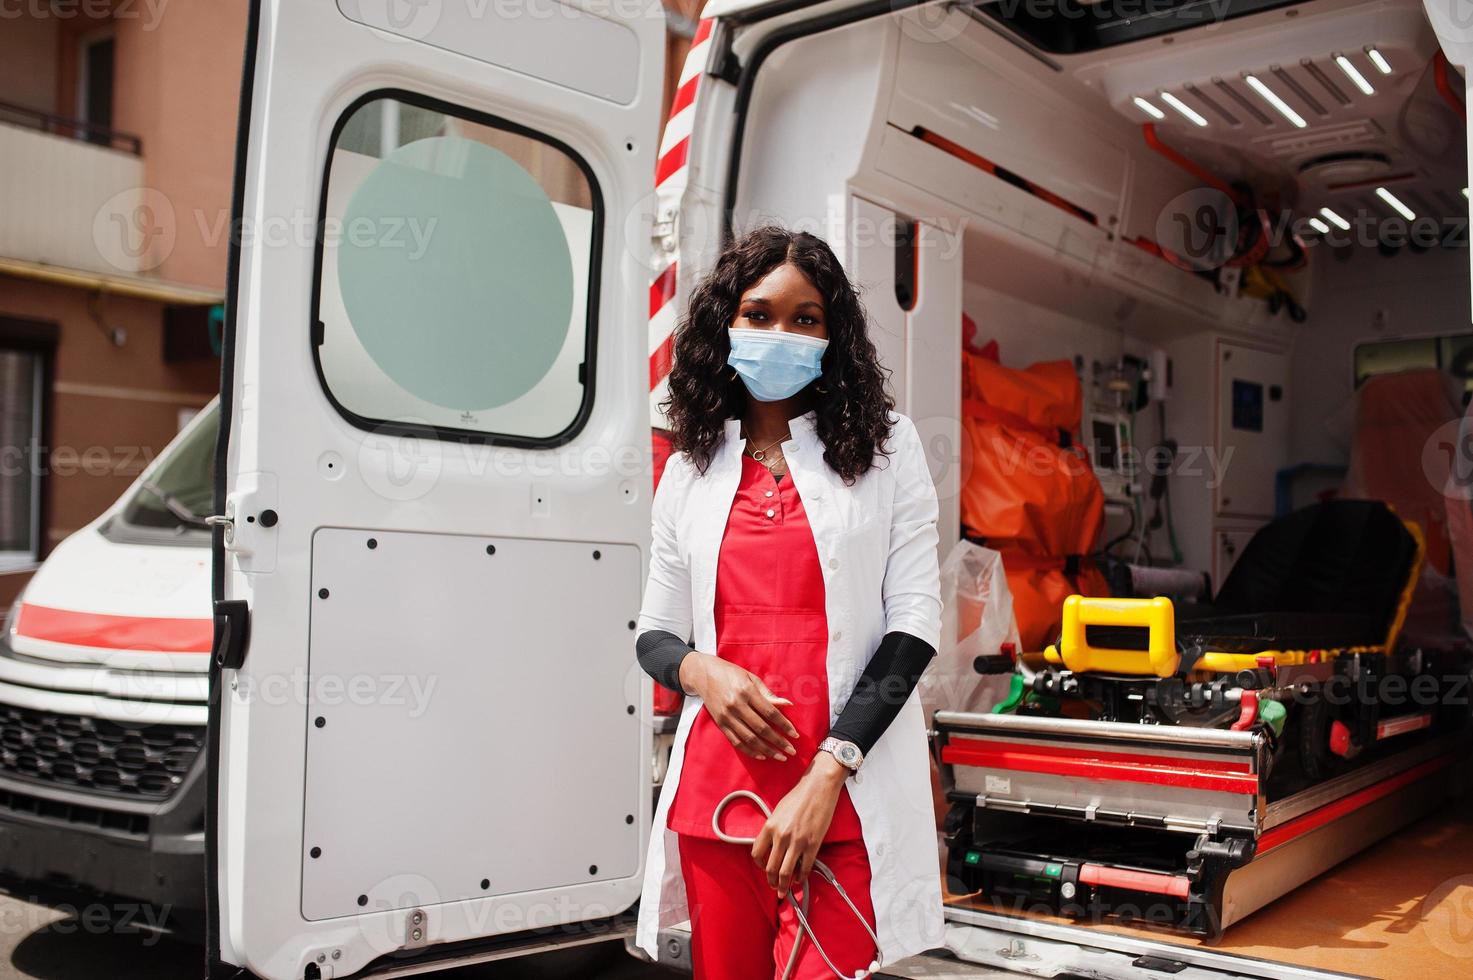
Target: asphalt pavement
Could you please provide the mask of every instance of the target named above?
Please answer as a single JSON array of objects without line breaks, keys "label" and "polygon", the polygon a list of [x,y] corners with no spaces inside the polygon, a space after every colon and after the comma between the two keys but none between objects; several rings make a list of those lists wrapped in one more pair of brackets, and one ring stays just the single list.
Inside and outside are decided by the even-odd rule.
[{"label": "asphalt pavement", "polygon": [[[0,980],[31,978],[38,980],[197,980],[203,976],[202,947],[147,931],[121,930],[64,907],[55,908],[29,902],[13,895],[0,894]],[[456,980],[590,980],[675,980],[682,975],[646,964],[629,956],[621,942],[602,943],[519,959],[464,967],[433,975]]]}]

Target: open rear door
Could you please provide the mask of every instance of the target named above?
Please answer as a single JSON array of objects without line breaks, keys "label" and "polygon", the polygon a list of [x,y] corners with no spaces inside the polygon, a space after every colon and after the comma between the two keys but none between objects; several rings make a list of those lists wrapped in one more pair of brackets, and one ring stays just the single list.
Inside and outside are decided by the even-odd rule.
[{"label": "open rear door", "polygon": [[446,949],[443,944],[611,917],[636,901],[650,804],[649,689],[631,653],[648,531],[650,483],[644,307],[649,219],[665,40],[659,3],[581,8],[576,0],[262,2],[253,16],[242,111],[215,519],[216,661],[211,702],[210,951],[213,967],[240,966],[266,978],[348,977],[379,958]]}]

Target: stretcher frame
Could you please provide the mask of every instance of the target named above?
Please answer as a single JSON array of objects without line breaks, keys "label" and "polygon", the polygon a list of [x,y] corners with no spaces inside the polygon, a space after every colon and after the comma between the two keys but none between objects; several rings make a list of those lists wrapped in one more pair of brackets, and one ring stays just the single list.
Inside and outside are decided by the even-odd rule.
[{"label": "stretcher frame", "polygon": [[[983,891],[1030,898],[1071,917],[1110,916],[1124,906],[1171,910],[1169,925],[1209,938],[1359,850],[1427,813],[1445,797],[1453,764],[1470,748],[1468,725],[1439,733],[1436,708],[1382,716],[1377,700],[1357,708],[1350,726],[1334,721],[1329,748],[1345,760],[1372,748],[1365,763],[1330,777],[1270,784],[1278,730],[1258,714],[1266,702],[1320,697],[1342,658],[1347,669],[1379,679],[1393,656],[1425,550],[1420,530],[1408,522],[1416,551],[1383,643],[1318,650],[1192,651],[1191,677],[1205,677],[1219,715],[1237,703],[1240,715],[1228,728],[1148,723],[1148,717],[1096,720],[1038,714],[1014,714],[1022,687],[1063,697],[1101,688],[1138,698],[1154,683],[1180,676],[1181,658],[1170,599],[1103,599],[1072,596],[1065,603],[1060,643],[1044,652],[1044,667],[1024,685],[1019,681],[1030,673],[1020,664],[1012,696],[990,714],[940,711],[935,714],[933,747],[952,808],[947,818],[948,871],[953,891]],[[1118,649],[1090,644],[1090,626],[1134,627],[1147,633],[1143,649]]]}]

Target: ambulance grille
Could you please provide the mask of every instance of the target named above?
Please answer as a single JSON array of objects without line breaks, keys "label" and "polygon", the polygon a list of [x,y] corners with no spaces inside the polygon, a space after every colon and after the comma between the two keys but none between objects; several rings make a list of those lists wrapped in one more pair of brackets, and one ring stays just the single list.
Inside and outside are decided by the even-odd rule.
[{"label": "ambulance grille", "polygon": [[0,705],[0,774],[125,797],[152,800],[166,799],[178,788],[204,743],[204,726],[156,724],[134,724]]}]

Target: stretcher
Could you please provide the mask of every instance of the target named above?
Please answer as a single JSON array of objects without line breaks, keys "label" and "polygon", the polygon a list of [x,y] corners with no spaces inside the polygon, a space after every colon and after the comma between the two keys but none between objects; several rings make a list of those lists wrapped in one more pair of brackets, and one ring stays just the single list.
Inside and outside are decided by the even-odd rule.
[{"label": "stretcher", "polygon": [[1334,501],[1291,514],[1259,531],[1210,606],[1178,609],[1166,598],[1068,598],[1059,641],[1038,658],[1014,658],[1011,695],[991,713],[936,712],[934,745],[951,805],[946,821],[949,891],[1090,921],[1129,919],[1209,938],[1437,806],[1467,769],[1469,660],[1466,649],[1411,648],[1397,642],[1423,554],[1418,530],[1375,501]]}]

